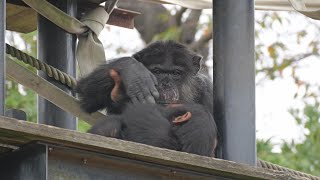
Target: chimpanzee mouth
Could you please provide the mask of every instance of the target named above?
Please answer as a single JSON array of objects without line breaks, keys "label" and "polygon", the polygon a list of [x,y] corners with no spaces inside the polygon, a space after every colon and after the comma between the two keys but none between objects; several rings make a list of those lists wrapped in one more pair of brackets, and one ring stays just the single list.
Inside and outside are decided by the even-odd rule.
[{"label": "chimpanzee mouth", "polygon": [[175,104],[180,102],[178,102],[179,100],[179,94],[178,89],[174,88],[169,88],[171,89],[167,89],[162,91],[160,89],[159,94],[160,94],[159,98],[157,102],[159,104]]}]

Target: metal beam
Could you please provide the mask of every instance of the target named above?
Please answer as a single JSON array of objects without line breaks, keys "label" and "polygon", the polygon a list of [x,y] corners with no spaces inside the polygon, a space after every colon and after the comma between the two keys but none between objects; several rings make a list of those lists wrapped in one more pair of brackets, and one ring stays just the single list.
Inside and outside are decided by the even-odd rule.
[{"label": "metal beam", "polygon": [[15,151],[6,154],[0,157],[0,170],[1,168],[0,175],[1,179],[16,179],[14,180],[23,179],[30,179],[47,180],[47,148],[45,145],[35,144],[27,144]]},{"label": "metal beam", "polygon": [[[68,33],[63,30],[52,23],[45,18],[39,15],[38,20],[38,58],[51,65],[73,76],[77,75],[76,74],[75,57],[75,50],[76,36]],[[77,129],[77,121],[75,117],[59,108],[50,102],[38,96],[38,122],[41,123],[60,127],[70,129]],[[67,13],[72,16],[76,16],[77,12],[77,0],[49,0],[54,5]],[[72,94],[67,88],[52,80],[43,73],[39,71],[39,75],[66,92]]]},{"label": "metal beam", "polygon": [[6,76],[5,67],[5,39],[6,21],[6,0],[2,0],[0,3],[0,116],[3,116],[5,113],[5,74]]},{"label": "metal beam", "polygon": [[[294,9],[291,4],[288,0],[255,0],[255,9],[258,10],[267,10],[284,11],[293,11]],[[303,1],[308,9],[309,10],[316,10],[320,8],[320,3],[319,1],[311,0],[305,0]]]},{"label": "metal beam", "polygon": [[221,135],[222,151],[222,158],[245,164],[256,165],[256,149],[255,126],[255,71],[254,48],[254,0],[225,0],[221,1],[214,1],[213,19],[214,25],[214,49],[215,73],[214,78],[215,88],[215,118],[217,121]]}]

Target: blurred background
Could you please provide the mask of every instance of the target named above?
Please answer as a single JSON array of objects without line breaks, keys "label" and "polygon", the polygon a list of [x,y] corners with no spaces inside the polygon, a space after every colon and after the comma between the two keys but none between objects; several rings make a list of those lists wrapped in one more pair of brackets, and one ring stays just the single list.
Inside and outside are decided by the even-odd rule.
[{"label": "blurred background", "polygon": [[[320,68],[319,54],[320,32],[320,22],[313,20],[295,12],[255,11],[256,75],[256,122],[258,158],[265,160],[297,170],[316,175],[320,175]],[[143,13],[135,19],[136,29],[133,30],[107,25],[100,35],[108,59],[126,55],[130,55],[146,46],[150,42],[157,40],[175,40],[185,44],[203,56],[202,73],[208,74],[212,78],[213,57],[212,52],[212,10],[191,10],[171,5],[163,5],[144,3],[129,3],[130,0],[119,1],[119,7]],[[7,95],[6,108],[15,108],[23,110],[27,113],[28,121],[37,122],[36,103],[37,97],[34,92],[8,79],[6,80]],[[6,42],[36,57],[37,52],[36,47],[37,32],[22,34],[6,31]],[[85,132],[90,126],[79,119],[78,127],[79,131]],[[30,70],[36,71],[32,68],[27,66]]]}]

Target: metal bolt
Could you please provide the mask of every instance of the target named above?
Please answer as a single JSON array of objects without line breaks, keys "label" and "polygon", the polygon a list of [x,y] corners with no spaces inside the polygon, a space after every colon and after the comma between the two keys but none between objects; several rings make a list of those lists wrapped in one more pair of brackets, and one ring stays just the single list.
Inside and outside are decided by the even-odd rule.
[{"label": "metal bolt", "polygon": [[170,170],[170,171],[172,175],[173,178],[175,176],[177,172],[174,170]]},{"label": "metal bolt", "polygon": [[50,147],[48,148],[49,152],[52,152],[54,150],[52,149],[54,148]]},{"label": "metal bolt", "polygon": [[83,164],[87,164],[87,159],[85,158],[83,158]]}]

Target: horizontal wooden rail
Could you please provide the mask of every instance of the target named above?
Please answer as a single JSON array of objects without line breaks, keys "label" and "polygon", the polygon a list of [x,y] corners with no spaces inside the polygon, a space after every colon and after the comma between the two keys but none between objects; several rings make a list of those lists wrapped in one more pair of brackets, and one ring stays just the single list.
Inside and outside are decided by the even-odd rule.
[{"label": "horizontal wooden rail", "polygon": [[99,120],[106,116],[98,112],[90,114],[83,112],[80,107],[79,100],[76,99],[47,81],[29,70],[15,62],[11,57],[7,55],[6,60],[7,75],[11,78],[16,82],[22,85],[31,89],[37,93],[41,96],[64,110],[69,112],[75,116],[80,118],[90,124],[95,124]]},{"label": "horizontal wooden rail", "polygon": [[[81,133],[76,131],[59,128],[51,126],[21,121],[10,118],[0,116],[0,143],[3,142],[13,145],[18,146],[34,141],[41,141],[51,143],[60,146],[80,149],[128,159],[151,163],[151,164],[158,165],[190,171],[216,177],[223,177],[229,179],[281,179],[285,180],[290,179],[301,179],[289,173],[270,170],[236,163],[224,160],[206,157],[149,146],[142,144],[115,139],[87,133]],[[184,173],[182,171],[176,173]]]}]

